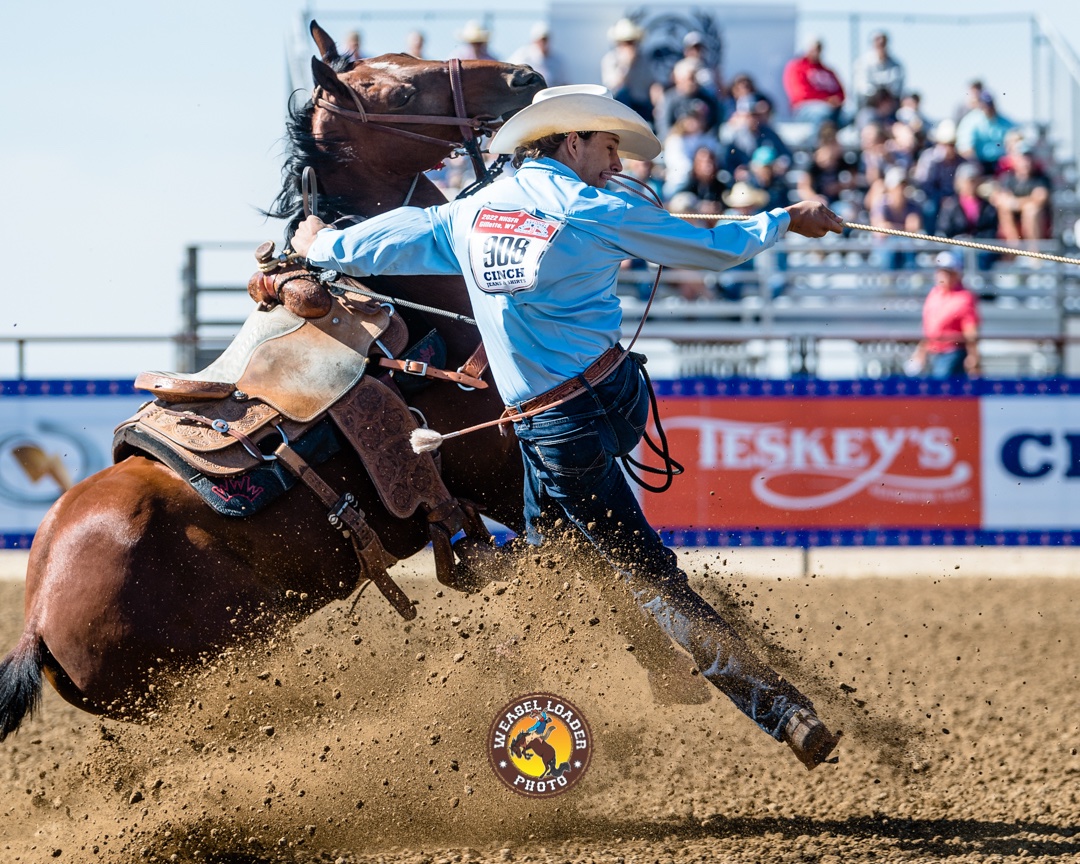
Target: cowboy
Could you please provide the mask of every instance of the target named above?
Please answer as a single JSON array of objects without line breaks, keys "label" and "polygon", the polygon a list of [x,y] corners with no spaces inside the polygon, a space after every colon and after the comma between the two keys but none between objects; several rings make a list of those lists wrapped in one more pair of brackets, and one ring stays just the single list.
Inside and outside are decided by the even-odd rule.
[{"label": "cowboy", "polygon": [[497,388],[514,423],[524,461],[526,542],[538,546],[557,518],[580,533],[625,577],[637,601],[672,639],[691,653],[702,673],[768,734],[789,744],[808,769],[824,761],[838,740],[813,713],[811,701],[759,660],[719,614],[690,588],[674,554],[649,525],[616,460],[636,447],[645,429],[650,399],[640,360],[620,347],[621,313],[616,284],[622,260],[637,257],[680,269],[723,270],[771,246],[788,231],[814,238],[841,231],[841,220],[820,202],[802,202],[748,219],[705,228],[689,224],[631,193],[604,188],[622,168],[622,159],[652,160],[662,147],[647,122],[597,84],[548,88],[500,128],[490,143],[491,153],[512,155],[516,171],[469,197],[428,209],[399,208],[340,231],[311,216],[301,224],[292,240],[294,250],[315,265],[362,277],[378,274],[459,274],[464,277]]}]

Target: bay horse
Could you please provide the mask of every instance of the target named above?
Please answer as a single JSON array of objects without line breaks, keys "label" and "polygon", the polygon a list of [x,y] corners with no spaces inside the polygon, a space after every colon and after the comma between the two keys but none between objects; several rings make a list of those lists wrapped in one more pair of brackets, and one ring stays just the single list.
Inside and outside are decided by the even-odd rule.
[{"label": "bay horse", "polygon": [[[92,713],[128,719],[140,711],[155,669],[205,656],[248,634],[267,631],[290,616],[307,614],[356,590],[360,569],[351,548],[328,523],[324,506],[301,484],[254,516],[232,520],[211,510],[185,480],[150,458],[132,455],[76,484],[57,501],[42,521],[30,551],[26,581],[25,626],[17,645],[0,664],[0,741],[15,730],[40,699],[43,675],[66,701]],[[449,156],[478,126],[525,107],[545,81],[528,67],[485,61],[465,61],[458,67],[396,53],[354,63],[341,61],[328,34],[312,23],[312,34],[324,59],[311,59],[318,98],[289,112],[290,155],[283,170],[284,187],[269,215],[300,220],[300,170],[310,164],[326,192],[324,219],[346,214],[366,217],[403,204],[430,206],[446,199],[422,172]],[[520,530],[522,471],[515,439],[494,433],[441,451],[445,482],[454,495],[479,502],[495,520]],[[382,508],[359,459],[345,447],[319,469],[328,484],[353,492],[386,549],[400,560],[425,547],[429,536],[422,513],[409,520],[395,519]],[[465,394],[454,385],[437,382],[413,400],[435,428],[457,428],[497,417],[503,408],[493,387]],[[372,280],[373,290],[465,315],[471,312],[464,283],[460,278]],[[434,323],[446,341],[449,369],[463,363],[480,342],[475,326],[441,319]],[[409,115],[409,123],[395,123],[394,115]]]}]

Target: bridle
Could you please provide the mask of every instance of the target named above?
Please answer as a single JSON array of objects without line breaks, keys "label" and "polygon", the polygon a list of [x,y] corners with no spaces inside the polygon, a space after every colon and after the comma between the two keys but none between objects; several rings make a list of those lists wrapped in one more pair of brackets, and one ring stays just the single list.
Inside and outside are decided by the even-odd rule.
[{"label": "bridle", "polygon": [[[460,143],[471,160],[477,182],[468,188],[469,193],[491,182],[502,171],[502,158],[490,170],[484,161],[479,142],[483,135],[493,133],[499,124],[498,118],[488,115],[469,116],[466,109],[462,84],[462,61],[454,57],[447,62],[447,69],[456,116],[376,113],[367,112],[354,88],[347,88],[355,105],[355,110],[340,106],[329,100],[321,86],[316,86],[312,95],[312,104],[351,121],[364,124],[371,128],[421,142],[447,147]],[[396,124],[413,124],[457,126],[461,134],[460,141],[450,140],[399,128]]]}]

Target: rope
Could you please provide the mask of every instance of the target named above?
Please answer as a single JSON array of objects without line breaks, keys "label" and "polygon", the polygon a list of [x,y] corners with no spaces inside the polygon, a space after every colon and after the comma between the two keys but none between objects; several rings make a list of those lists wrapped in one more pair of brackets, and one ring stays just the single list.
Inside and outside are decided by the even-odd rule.
[{"label": "rope", "polygon": [[[946,244],[1009,255],[1017,255],[1066,264],[1080,265],[1080,259],[1061,256],[1009,247],[981,243],[962,239],[938,237],[917,233],[844,221],[843,226],[847,228],[937,243]],[[688,220],[699,219],[716,221],[721,220],[745,220],[754,217],[745,215],[673,213],[671,215]]]},{"label": "rope", "polygon": [[356,287],[351,284],[345,284],[346,277],[340,277],[333,282],[329,283],[328,288],[336,289],[405,307],[449,318],[464,323],[475,325],[476,319],[464,315],[439,308],[418,303]]}]

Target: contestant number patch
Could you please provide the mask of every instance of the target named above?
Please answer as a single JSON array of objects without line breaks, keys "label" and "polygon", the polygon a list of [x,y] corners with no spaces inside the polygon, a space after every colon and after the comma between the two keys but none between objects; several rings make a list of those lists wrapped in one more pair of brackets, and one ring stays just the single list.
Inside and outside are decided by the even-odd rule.
[{"label": "contestant number patch", "polygon": [[470,260],[473,276],[481,290],[491,293],[513,293],[535,287],[540,262],[561,226],[559,222],[538,217],[522,210],[506,211],[482,208],[475,218],[470,236]]}]

